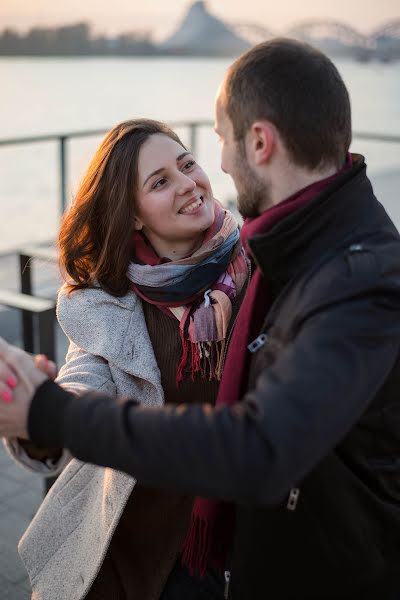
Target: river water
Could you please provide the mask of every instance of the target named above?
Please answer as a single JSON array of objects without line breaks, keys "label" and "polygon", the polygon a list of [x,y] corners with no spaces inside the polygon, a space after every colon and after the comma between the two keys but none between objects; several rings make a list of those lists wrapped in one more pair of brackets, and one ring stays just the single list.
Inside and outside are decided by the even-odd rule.
[{"label": "river water", "polygon": [[[83,130],[110,128],[119,121],[140,116],[151,117],[167,121],[213,119],[213,102],[217,88],[230,61],[225,59],[161,58],[129,58],[0,58],[0,139],[23,136]],[[22,242],[49,239],[56,235],[59,217],[58,158],[56,143],[52,142],[24,146],[0,147],[0,253],[14,248]],[[336,63],[349,89],[352,102],[354,131],[400,134],[400,62],[385,64],[376,62],[362,63],[349,60]],[[211,129],[201,129],[196,156],[209,175],[216,196],[225,201],[236,196],[230,179],[220,171],[217,139]],[[354,139],[352,150],[366,154],[370,174],[374,177],[400,172],[400,145]],[[82,140],[72,140],[68,145],[68,199],[72,197],[83,171],[101,138],[89,138]],[[186,132],[180,131],[184,140]]]}]

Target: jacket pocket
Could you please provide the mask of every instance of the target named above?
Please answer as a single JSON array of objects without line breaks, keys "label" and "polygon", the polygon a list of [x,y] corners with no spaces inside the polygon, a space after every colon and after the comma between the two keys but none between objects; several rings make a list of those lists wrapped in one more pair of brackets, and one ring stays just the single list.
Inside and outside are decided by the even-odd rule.
[{"label": "jacket pocket", "polygon": [[349,270],[349,275],[362,275],[369,277],[374,274],[378,273],[378,265],[377,258],[374,252],[363,243],[354,243],[349,246],[345,254]]}]

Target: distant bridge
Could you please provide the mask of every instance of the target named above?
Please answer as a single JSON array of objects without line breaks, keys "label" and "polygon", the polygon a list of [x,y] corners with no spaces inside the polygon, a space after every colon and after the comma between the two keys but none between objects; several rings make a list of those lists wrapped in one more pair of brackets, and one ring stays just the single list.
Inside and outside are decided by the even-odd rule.
[{"label": "distant bridge", "polygon": [[400,40],[400,18],[389,22],[381,26],[372,33],[372,36],[375,40],[381,37],[388,37]]},{"label": "distant bridge", "polygon": [[303,22],[291,28],[288,32],[289,36],[304,41],[317,38],[334,39],[346,46],[368,47],[370,44],[369,36],[365,36],[352,27],[346,24],[340,22],[328,20],[316,20],[312,19]]},{"label": "distant bridge", "polygon": [[[387,48],[389,44],[395,55],[400,54],[400,18],[386,22],[368,34],[363,34],[353,27],[340,21],[311,19],[298,23],[286,31],[278,33],[299,40],[318,44],[318,42],[329,44],[333,48],[335,44],[339,48],[364,52],[366,56],[374,54],[374,50],[379,49],[379,44],[384,40]],[[271,29],[258,24],[246,23],[230,23],[231,28],[239,35],[250,43],[256,44],[274,37],[278,34]]]}]

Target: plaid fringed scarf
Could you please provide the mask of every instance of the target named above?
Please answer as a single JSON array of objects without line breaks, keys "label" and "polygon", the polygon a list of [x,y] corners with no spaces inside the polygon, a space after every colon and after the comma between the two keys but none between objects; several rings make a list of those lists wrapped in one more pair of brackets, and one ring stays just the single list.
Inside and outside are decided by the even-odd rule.
[{"label": "plaid fringed scarf", "polygon": [[238,225],[232,214],[222,208],[216,202],[214,223],[206,233],[202,246],[190,256],[180,260],[174,261],[158,257],[144,236],[138,232],[134,233],[135,261],[130,263],[127,274],[131,282],[131,288],[144,300],[155,305],[178,320],[182,345],[182,356],[178,366],[176,380],[178,386],[186,370],[190,372],[193,381],[196,373],[208,378],[220,380],[222,375],[223,359],[228,327],[232,312],[232,302],[242,289],[247,277],[248,268],[246,259],[240,245]]}]

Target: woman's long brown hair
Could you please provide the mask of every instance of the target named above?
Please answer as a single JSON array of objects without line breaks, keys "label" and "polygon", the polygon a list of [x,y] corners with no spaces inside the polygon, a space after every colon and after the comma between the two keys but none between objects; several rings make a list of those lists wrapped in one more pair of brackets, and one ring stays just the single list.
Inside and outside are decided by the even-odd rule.
[{"label": "woman's long brown hair", "polygon": [[106,136],[95,154],[85,175],[71,207],[64,216],[59,235],[60,267],[67,280],[69,291],[90,287],[100,287],[115,296],[122,296],[128,291],[129,285],[126,272],[133,253],[132,239],[135,210],[135,193],[137,185],[139,152],[142,145],[150,136],[159,133],[166,135],[184,147],[178,136],[164,123],[146,119],[137,119],[123,122],[114,127]]}]

